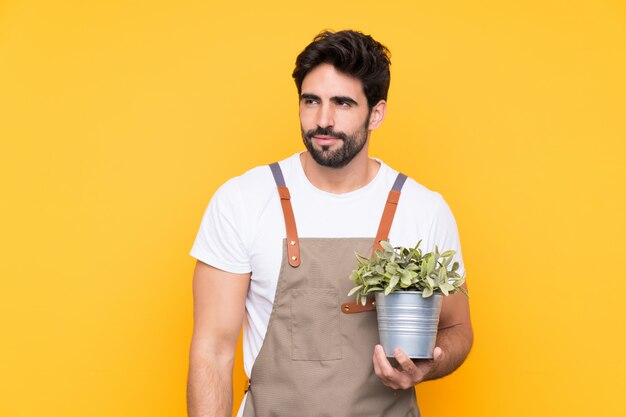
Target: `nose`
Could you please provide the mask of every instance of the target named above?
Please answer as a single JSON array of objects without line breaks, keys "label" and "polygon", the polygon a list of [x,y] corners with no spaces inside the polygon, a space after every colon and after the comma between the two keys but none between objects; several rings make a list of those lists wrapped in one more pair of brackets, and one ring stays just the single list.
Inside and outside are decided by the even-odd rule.
[{"label": "nose", "polygon": [[323,105],[319,106],[317,117],[317,125],[322,128],[333,127],[334,125],[334,110],[331,103],[326,103]]}]

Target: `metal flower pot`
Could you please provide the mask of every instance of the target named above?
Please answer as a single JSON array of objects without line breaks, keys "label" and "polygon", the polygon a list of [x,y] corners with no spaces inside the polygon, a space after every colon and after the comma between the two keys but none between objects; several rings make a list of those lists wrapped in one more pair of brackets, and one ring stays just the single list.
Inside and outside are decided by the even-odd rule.
[{"label": "metal flower pot", "polygon": [[442,297],[440,293],[424,299],[421,292],[413,291],[396,291],[386,296],[381,292],[375,293],[375,298],[380,342],[388,357],[393,357],[393,350],[400,347],[410,358],[431,359],[434,351]]}]

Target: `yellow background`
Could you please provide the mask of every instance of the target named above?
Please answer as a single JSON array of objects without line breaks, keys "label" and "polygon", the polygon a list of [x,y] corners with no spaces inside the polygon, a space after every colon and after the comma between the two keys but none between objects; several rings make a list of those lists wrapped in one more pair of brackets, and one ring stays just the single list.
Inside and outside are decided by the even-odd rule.
[{"label": "yellow background", "polygon": [[[207,203],[218,185],[254,166],[281,159],[301,149],[296,92],[290,75],[296,55],[322,28],[355,28],[371,34],[392,49],[392,77],[387,121],[373,136],[372,154],[445,196],[457,219],[470,286],[475,345],[465,365],[450,377],[417,387],[424,416],[626,416],[623,394],[626,369],[624,332],[626,173],[626,6],[623,1],[326,1],[308,2],[106,1],[5,1],[0,2],[0,416],[184,416],[188,348],[192,326],[191,280],[194,261],[188,254]],[[235,405],[242,398],[243,372],[238,358],[235,383]]]}]

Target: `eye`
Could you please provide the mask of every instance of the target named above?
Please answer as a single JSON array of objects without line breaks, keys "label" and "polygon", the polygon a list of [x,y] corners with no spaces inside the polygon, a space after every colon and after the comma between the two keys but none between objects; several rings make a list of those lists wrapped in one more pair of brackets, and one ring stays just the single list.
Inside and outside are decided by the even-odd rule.
[{"label": "eye", "polygon": [[350,107],[351,105],[352,104],[348,101],[344,100],[338,100],[337,103],[340,107]]},{"label": "eye", "polygon": [[306,98],[302,100],[305,105],[310,105],[317,104],[318,102],[317,100],[310,98]]}]

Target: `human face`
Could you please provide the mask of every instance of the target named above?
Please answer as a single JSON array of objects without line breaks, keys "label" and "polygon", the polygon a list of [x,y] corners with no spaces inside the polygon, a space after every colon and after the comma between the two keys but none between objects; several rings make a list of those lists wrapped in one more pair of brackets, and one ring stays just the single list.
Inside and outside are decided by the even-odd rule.
[{"label": "human face", "polygon": [[305,146],[315,161],[320,165],[333,168],[340,168],[348,164],[358,154],[362,151],[369,138],[370,111],[361,81],[353,77],[339,72],[331,64],[320,64],[309,72],[303,79],[300,100],[300,118],[302,138]]}]

